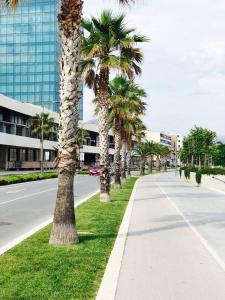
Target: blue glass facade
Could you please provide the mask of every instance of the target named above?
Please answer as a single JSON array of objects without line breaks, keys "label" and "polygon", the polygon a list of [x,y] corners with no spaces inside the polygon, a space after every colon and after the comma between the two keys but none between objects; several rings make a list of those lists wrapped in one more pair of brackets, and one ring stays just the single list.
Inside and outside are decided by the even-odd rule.
[{"label": "blue glass facade", "polygon": [[[57,25],[57,14],[59,7],[58,1],[54,0],[31,0],[27,1],[22,1],[20,6],[13,12],[2,10],[0,14],[0,93],[4,94],[14,99],[24,102],[30,102],[34,104],[43,106],[55,111],[59,111],[59,69],[60,47]],[[80,117],[82,120],[83,114],[83,96],[80,105]]]}]

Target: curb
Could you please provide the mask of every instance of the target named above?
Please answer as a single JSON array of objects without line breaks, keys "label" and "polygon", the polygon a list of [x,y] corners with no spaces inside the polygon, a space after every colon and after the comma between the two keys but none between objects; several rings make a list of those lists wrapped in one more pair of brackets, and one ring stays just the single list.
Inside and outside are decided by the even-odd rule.
[{"label": "curb", "polygon": [[141,178],[136,181],[126,210],[117,236],[114,246],[108,261],[102,281],[97,295],[95,300],[114,300],[115,298],[117,287],[118,280],[122,262],[125,246],[126,241],[130,223],[131,216],[133,208],[134,198],[137,188],[137,184]]},{"label": "curb", "polygon": [[[53,217],[35,227],[29,231],[10,242],[4,246],[0,248],[0,255],[4,254],[6,252],[20,243],[35,233],[47,226],[53,222]],[[75,204],[75,208],[79,206],[94,196],[99,192],[99,189],[94,192],[88,195],[84,198],[79,201],[79,202]]]}]

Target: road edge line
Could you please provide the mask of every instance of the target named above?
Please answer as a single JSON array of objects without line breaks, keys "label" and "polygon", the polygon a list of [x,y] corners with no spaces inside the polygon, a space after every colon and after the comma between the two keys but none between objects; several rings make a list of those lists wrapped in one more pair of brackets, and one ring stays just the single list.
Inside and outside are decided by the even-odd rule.
[{"label": "road edge line", "polygon": [[114,300],[115,298],[117,287],[121,266],[125,248],[125,244],[126,242],[131,218],[132,214],[134,201],[138,183],[141,178],[139,178],[135,183],[132,193],[130,197],[129,202],[123,217],[114,245],[107,264],[96,298],[96,300]]},{"label": "road edge line", "polygon": [[[36,226],[32,229],[15,239],[4,246],[0,248],[0,256],[7,252],[7,251],[11,249],[20,243],[34,234],[40,230],[47,226],[53,222],[53,218],[51,218],[46,221]],[[99,189],[94,192],[86,196],[78,202],[76,203],[74,207],[76,208],[82,204],[87,201],[98,193],[99,193]]]}]

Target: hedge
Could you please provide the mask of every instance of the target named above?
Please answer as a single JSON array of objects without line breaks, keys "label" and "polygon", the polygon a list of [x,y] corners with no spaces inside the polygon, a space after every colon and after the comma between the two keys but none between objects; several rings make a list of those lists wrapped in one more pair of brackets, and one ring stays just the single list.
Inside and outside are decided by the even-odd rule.
[{"label": "hedge", "polygon": [[34,173],[23,175],[13,175],[2,178],[0,178],[0,186],[5,185],[7,185],[19,183],[32,181],[48,179],[55,178],[57,178],[58,174],[55,172],[44,173],[43,174],[39,173]]},{"label": "hedge", "polygon": [[225,175],[225,168],[203,168],[199,170],[195,167],[183,167],[181,168],[180,169],[180,174],[181,176],[181,172],[184,171],[185,177],[187,179],[191,178],[190,177],[190,172],[195,172],[196,174],[195,179],[196,177],[196,181],[199,185],[201,183],[201,179],[202,175]]}]

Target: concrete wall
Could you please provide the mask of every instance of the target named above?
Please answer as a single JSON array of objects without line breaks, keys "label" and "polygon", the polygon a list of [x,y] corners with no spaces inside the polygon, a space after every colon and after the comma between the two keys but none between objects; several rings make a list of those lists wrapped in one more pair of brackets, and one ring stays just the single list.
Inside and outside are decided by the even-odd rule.
[{"label": "concrete wall", "polygon": [[213,175],[202,175],[201,184],[202,187],[211,189],[215,189],[220,191],[225,192],[225,176],[219,175],[211,176]]},{"label": "concrete wall", "polygon": [[195,176],[196,173],[195,172],[191,172],[190,175],[190,179],[186,179],[184,175],[184,171],[182,171],[181,180],[193,186],[199,186],[204,187],[205,188],[217,190],[223,192],[225,192],[225,176],[223,175],[215,175],[217,176],[209,175],[202,175],[201,182],[201,184],[199,185],[198,184],[196,181]]}]

